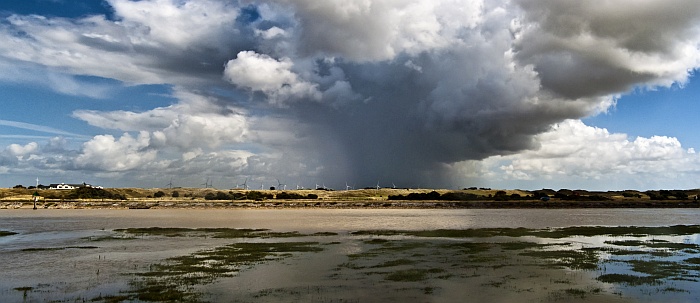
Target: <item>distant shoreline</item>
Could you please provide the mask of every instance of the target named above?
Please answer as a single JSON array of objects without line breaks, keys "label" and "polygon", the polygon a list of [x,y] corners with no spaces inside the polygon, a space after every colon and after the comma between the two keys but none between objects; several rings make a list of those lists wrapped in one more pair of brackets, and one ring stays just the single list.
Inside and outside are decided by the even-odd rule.
[{"label": "distant shoreline", "polygon": [[0,189],[0,209],[32,209],[37,198],[37,209],[210,209],[215,208],[238,209],[325,209],[528,209],[623,208],[700,208],[700,203],[693,198],[700,195],[700,189],[690,190],[628,191],[593,192],[579,190],[561,190],[557,191],[545,189],[537,191],[486,189],[465,189],[461,190],[403,189],[384,188],[335,191],[322,189],[310,190],[247,190],[239,189],[221,190],[210,188],[174,188],[170,189],[156,188],[145,189],[137,188],[109,188],[103,189],[82,188],[67,190]]},{"label": "distant shoreline", "polygon": [[[570,209],[593,208],[700,208],[700,202],[690,200],[658,201],[654,200],[596,201],[447,201],[423,201],[389,200],[380,201],[364,200],[343,201],[303,200],[235,201],[166,200],[130,201],[117,201],[91,200],[87,201],[41,201],[36,204],[37,209],[41,210],[54,209],[123,209],[127,210],[164,209]],[[23,209],[33,209],[35,203],[28,201],[1,201],[0,210]]]}]

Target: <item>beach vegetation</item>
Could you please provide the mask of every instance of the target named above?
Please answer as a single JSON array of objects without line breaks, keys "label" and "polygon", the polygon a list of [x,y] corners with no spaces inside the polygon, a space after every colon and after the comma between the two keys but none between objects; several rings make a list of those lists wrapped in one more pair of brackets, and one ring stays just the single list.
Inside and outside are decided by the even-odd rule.
[{"label": "beach vegetation", "polygon": [[612,273],[610,274],[604,274],[597,277],[596,280],[607,283],[611,283],[628,285],[632,286],[649,285],[658,285],[662,283],[660,280],[655,277],[649,276],[643,276],[627,274]]},{"label": "beach vegetation", "polygon": [[201,294],[194,290],[193,286],[208,284],[222,277],[231,277],[243,267],[284,258],[299,252],[318,252],[323,250],[317,242],[283,242],[279,243],[237,243],[198,252],[193,254],[166,259],[163,263],[153,265],[149,271],[144,273],[137,273],[138,278],[130,283],[135,289],[131,292],[138,300],[152,302],[201,302]]},{"label": "beach vegetation", "polygon": [[428,270],[422,269],[409,269],[405,270],[400,270],[387,274],[385,278],[387,280],[398,282],[413,282],[422,281],[426,279],[428,275]]},{"label": "beach vegetation", "polygon": [[17,234],[18,233],[8,231],[4,231],[0,230],[0,237],[7,236],[9,236]]}]

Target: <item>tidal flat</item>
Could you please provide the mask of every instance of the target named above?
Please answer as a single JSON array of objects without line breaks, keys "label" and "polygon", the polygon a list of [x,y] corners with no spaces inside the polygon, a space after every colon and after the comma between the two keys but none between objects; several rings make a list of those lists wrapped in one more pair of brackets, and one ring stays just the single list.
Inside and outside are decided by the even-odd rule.
[{"label": "tidal flat", "polygon": [[[518,302],[696,302],[700,299],[700,225],[650,226],[577,226],[554,228],[483,228],[412,230],[377,229],[341,232],[320,230],[311,232],[277,231],[261,228],[225,228],[139,227],[89,231],[81,237],[72,238],[61,246],[39,246],[3,251],[5,262],[0,292],[4,302],[356,302]],[[5,230],[3,238],[8,241],[23,236],[22,232]]]}]

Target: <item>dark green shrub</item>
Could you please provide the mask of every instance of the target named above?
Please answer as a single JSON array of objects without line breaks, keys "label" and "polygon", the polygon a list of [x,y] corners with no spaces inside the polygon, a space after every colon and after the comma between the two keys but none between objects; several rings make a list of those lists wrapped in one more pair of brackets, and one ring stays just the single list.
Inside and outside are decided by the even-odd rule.
[{"label": "dark green shrub", "polygon": [[271,199],[275,196],[272,194],[264,193],[257,191],[251,191],[246,194],[247,199],[252,200],[260,200]]}]

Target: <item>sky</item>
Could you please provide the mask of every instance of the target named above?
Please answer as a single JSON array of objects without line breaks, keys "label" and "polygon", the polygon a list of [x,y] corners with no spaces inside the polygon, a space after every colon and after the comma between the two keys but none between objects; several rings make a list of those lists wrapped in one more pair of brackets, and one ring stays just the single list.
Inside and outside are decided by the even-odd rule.
[{"label": "sky", "polygon": [[594,1],[562,0],[361,0],[269,0],[12,0],[0,2],[0,136],[0,187],[57,183],[87,183],[109,187],[195,187],[236,188],[245,183],[249,188],[384,187],[457,189],[471,186],[512,189],[539,189],[636,190],[700,188],[700,104],[700,77],[695,74],[700,65],[700,2],[693,0],[664,1],[642,0],[630,6],[628,0]]}]

